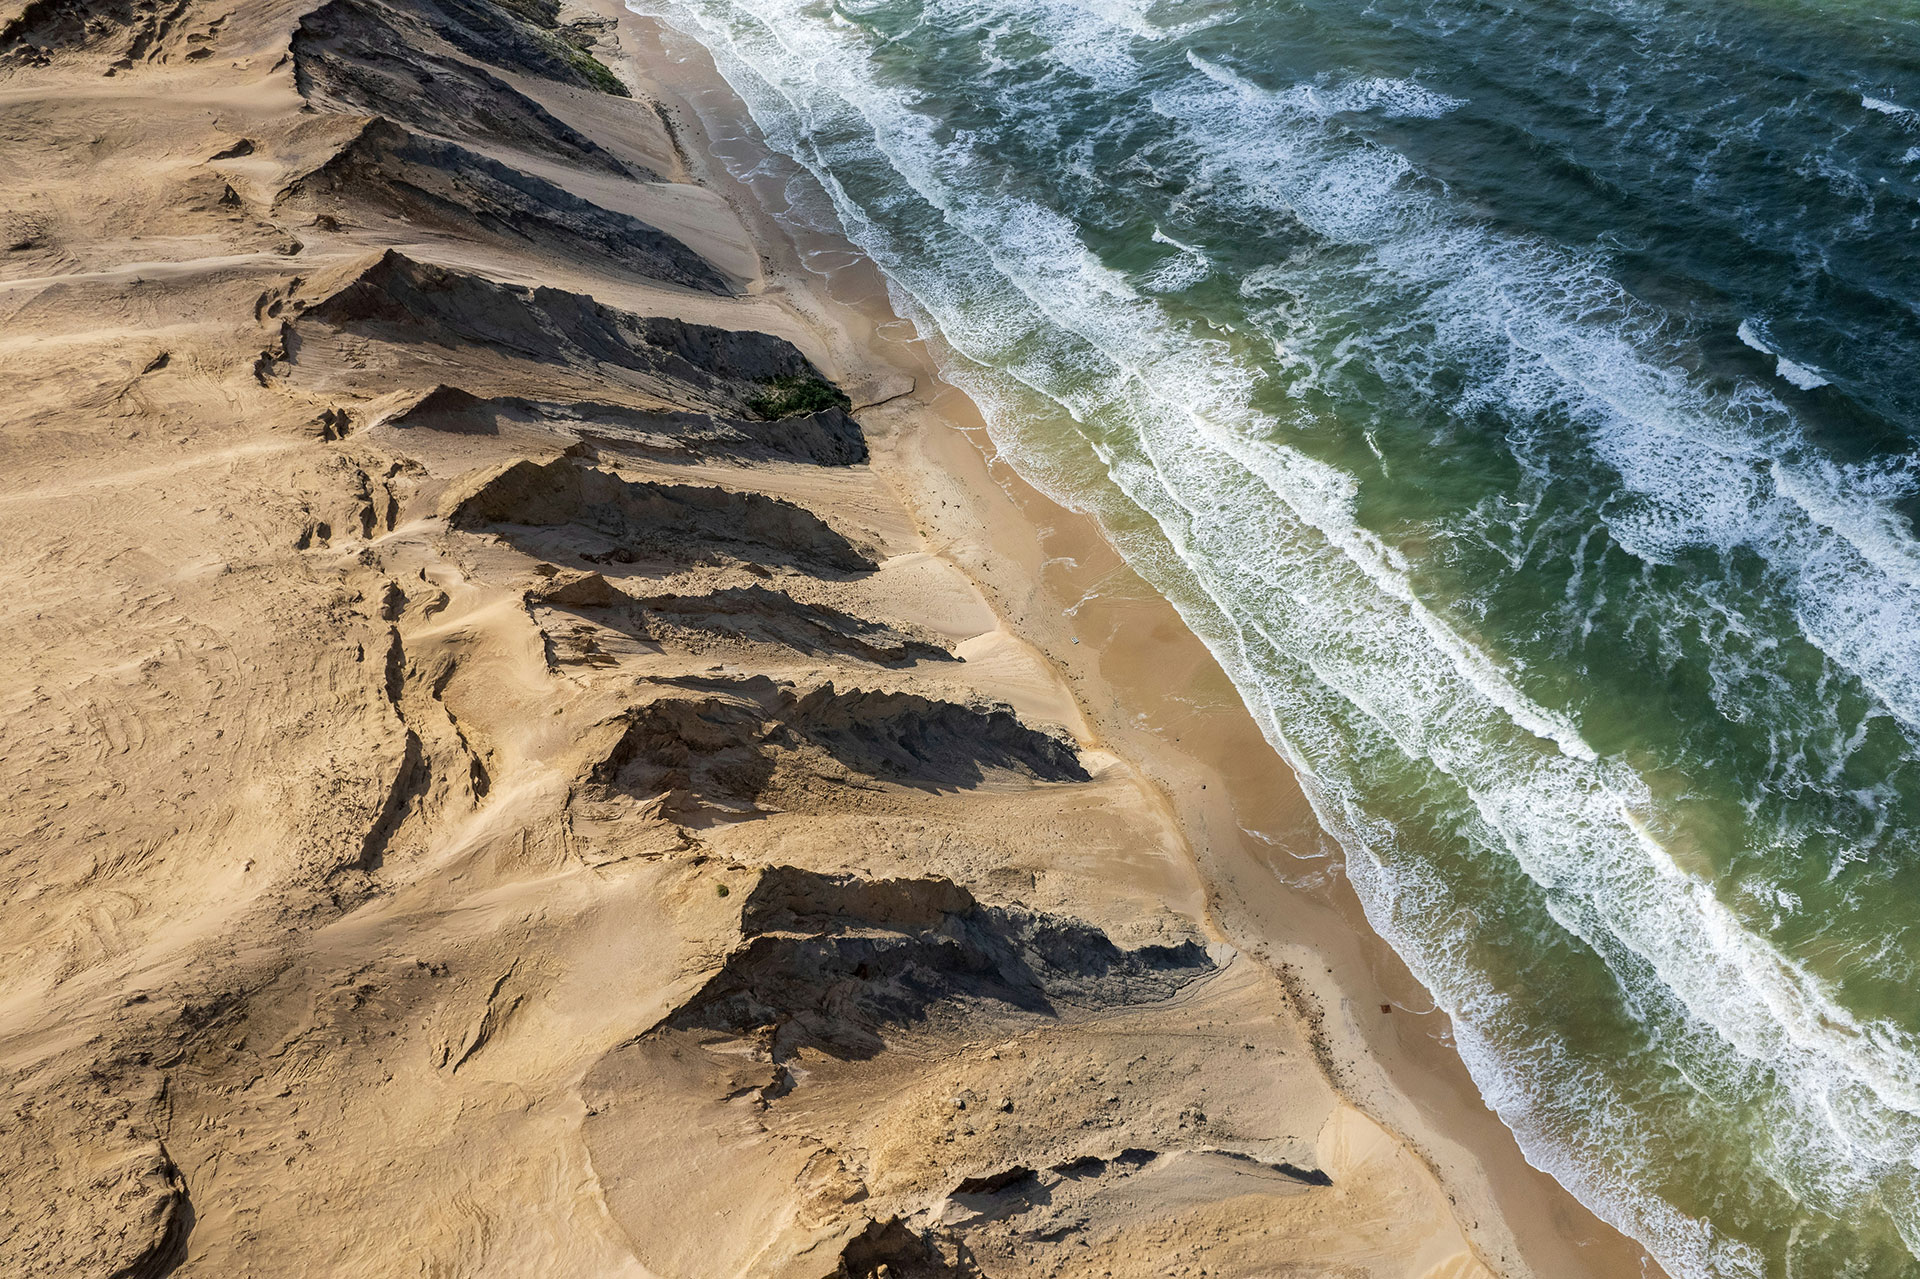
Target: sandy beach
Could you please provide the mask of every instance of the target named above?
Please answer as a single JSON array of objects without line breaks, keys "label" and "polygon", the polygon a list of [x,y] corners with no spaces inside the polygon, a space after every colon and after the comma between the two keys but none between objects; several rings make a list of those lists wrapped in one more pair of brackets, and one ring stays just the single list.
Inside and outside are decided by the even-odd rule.
[{"label": "sandy beach", "polygon": [[0,1053],[11,1078],[0,1266],[20,1275],[477,1274],[1641,1276],[1659,1268],[1524,1159],[1451,1050],[1446,1020],[1363,919],[1332,843],[1205,647],[1081,516],[1023,483],[850,245],[779,222],[784,170],[697,46],[604,0],[581,6],[189,3],[149,25],[29,3],[0,8],[10,252],[0,262],[0,347],[20,389],[0,418],[11,625],[20,642],[0,752],[30,780],[5,812]]}]

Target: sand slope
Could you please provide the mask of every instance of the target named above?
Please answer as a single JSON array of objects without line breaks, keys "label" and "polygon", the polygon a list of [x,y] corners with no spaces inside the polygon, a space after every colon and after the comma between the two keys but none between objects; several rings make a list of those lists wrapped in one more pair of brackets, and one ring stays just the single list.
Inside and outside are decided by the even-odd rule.
[{"label": "sand slope", "polygon": [[16,0],[0,8],[0,529],[9,661],[0,673],[0,858],[1,1272],[10,1275],[949,1275],[981,1273],[1464,1276],[1484,1273],[1428,1170],[1328,1087],[1278,981],[1207,933],[1188,846],[1143,778],[1092,740],[1060,678],[923,539],[863,441],[839,352],[760,279],[751,240],[717,195],[674,181],[677,139],[584,52],[605,29],[539,0]]}]

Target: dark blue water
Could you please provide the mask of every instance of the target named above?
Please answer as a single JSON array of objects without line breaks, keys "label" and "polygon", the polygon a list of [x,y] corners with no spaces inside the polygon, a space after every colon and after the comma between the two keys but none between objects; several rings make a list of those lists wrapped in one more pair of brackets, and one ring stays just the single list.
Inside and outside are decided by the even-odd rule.
[{"label": "dark blue water", "polygon": [[1533,1158],[1682,1275],[1891,1276],[1920,1274],[1920,545],[1920,8],[1913,4],[1282,2],[657,0],[665,17],[707,45],[773,145],[808,168],[831,197],[827,216],[874,256],[1031,479],[1100,521],[1210,644],[1338,837],[1370,918],[1450,1011],[1474,1077]]}]

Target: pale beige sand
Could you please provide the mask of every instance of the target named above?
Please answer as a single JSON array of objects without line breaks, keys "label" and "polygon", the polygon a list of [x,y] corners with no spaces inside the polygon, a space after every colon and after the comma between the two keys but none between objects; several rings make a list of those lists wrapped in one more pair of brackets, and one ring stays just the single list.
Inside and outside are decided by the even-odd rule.
[{"label": "pale beige sand", "polygon": [[[985,461],[969,406],[924,367],[858,262],[822,281],[711,159],[695,113],[727,118],[708,69],[664,57],[637,21],[599,47],[644,96],[624,101],[502,64],[480,79],[407,0],[174,0],[162,5],[0,4],[0,366],[0,534],[11,661],[0,675],[0,855],[1,1273],[29,1275],[1343,1274],[1416,1278],[1640,1273],[1635,1252],[1522,1166],[1422,1017],[1359,1018],[1352,1000],[1419,1000],[1335,889],[1304,892],[1286,849],[1314,846],[1309,817],[1202,650],[1084,526]],[[340,21],[395,20],[351,57],[467,77],[489,109],[400,121],[598,205],[517,234],[483,164],[401,157],[319,178],[365,127],[325,79]],[[663,340],[701,349],[686,321],[784,337],[861,403],[872,463],[846,466],[834,419],[777,439],[741,407],[784,348],[761,342],[694,369],[627,335],[589,352],[562,335],[575,302],[501,292],[491,281],[543,286],[670,322]],[[608,257],[588,243],[611,210],[660,228],[687,248]],[[433,388],[591,405],[558,422],[508,405],[434,417]],[[1097,580],[1103,594],[1078,612],[1068,645],[1059,609]],[[393,196],[392,171],[440,196]],[[435,295],[461,303],[424,328]]]}]

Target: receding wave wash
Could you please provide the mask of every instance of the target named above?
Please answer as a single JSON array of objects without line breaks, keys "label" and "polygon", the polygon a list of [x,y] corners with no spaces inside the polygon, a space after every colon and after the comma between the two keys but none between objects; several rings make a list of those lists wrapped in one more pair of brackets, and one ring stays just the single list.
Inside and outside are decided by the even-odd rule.
[{"label": "receding wave wash", "polygon": [[842,228],[875,256],[1030,479],[1092,513],[1215,650],[1339,840],[1369,916],[1451,1013],[1473,1075],[1531,1157],[1682,1276],[1912,1276],[1920,1266],[1920,560],[1915,439],[1920,423],[1920,8],[1913,4],[1560,0],[1501,7],[1461,0],[835,0],[633,0],[708,46],[777,149],[812,173],[826,201],[794,184],[795,216]]}]

